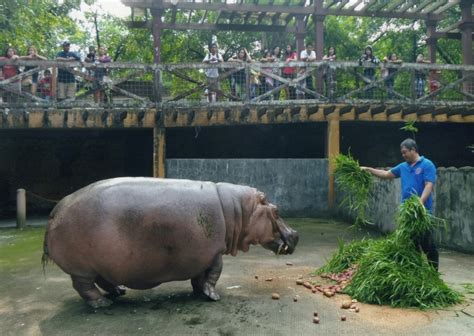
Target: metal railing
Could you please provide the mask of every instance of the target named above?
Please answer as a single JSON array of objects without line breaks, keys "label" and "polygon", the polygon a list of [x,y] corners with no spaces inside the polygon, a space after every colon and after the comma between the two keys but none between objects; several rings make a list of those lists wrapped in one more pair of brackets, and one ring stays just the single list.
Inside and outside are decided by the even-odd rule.
[{"label": "metal railing", "polygon": [[11,67],[2,73],[11,73],[12,66],[17,74],[0,80],[0,108],[30,106],[63,108],[76,107],[117,107],[194,106],[198,104],[221,104],[226,101],[238,104],[266,104],[273,105],[293,103],[304,104],[332,103],[351,104],[403,104],[463,106],[474,104],[474,66],[458,65],[404,63],[399,65],[382,63],[375,66],[361,66],[355,62],[311,62],[239,63],[227,62],[216,65],[198,63],[186,64],[150,64],[116,63],[95,64],[75,62],[43,61],[0,61],[0,68]]}]

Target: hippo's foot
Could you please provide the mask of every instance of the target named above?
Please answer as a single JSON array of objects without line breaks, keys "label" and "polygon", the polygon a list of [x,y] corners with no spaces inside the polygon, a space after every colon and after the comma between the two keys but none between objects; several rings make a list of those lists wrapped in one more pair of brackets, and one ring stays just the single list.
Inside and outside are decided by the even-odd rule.
[{"label": "hippo's foot", "polygon": [[95,309],[110,306],[112,303],[112,301],[104,297],[95,285],[94,279],[83,277],[71,275],[71,278],[73,283],[73,287],[86,302],[90,306]]},{"label": "hippo's foot", "polygon": [[87,303],[89,306],[95,309],[102,308],[110,306],[110,305],[114,302],[104,297],[101,297],[101,298],[94,300],[88,300]]},{"label": "hippo's foot", "polygon": [[222,270],[222,255],[218,255],[214,260],[211,266],[207,270],[191,280],[191,283],[195,294],[203,294],[209,298],[210,300],[217,301],[221,298],[215,291],[215,286],[218,280]]},{"label": "hippo's foot", "polygon": [[97,276],[95,280],[95,283],[101,288],[108,293],[107,297],[111,298],[115,298],[120,296],[125,295],[126,291],[123,287],[119,286],[115,286],[115,285],[109,282],[102,277],[101,276]]},{"label": "hippo's foot", "polygon": [[219,294],[215,291],[215,287],[207,282],[203,285],[202,291],[210,300],[214,301],[218,301],[220,298]]}]

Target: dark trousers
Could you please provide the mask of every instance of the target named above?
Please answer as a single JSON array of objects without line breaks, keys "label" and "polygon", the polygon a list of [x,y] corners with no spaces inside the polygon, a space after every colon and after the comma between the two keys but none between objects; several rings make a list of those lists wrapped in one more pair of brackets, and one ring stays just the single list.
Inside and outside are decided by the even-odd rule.
[{"label": "dark trousers", "polygon": [[437,248],[435,244],[434,238],[432,233],[428,232],[423,235],[418,237],[414,239],[415,246],[421,251],[425,253],[430,264],[438,271],[439,261],[439,254]]}]

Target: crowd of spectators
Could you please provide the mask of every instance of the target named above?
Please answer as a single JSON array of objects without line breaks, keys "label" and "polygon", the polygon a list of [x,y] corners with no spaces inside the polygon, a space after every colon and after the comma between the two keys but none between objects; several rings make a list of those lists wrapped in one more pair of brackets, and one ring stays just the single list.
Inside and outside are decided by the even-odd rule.
[{"label": "crowd of spectators", "polygon": [[[277,46],[252,55],[246,48],[240,48],[227,62],[244,63],[260,62],[264,64],[260,72],[252,68],[247,74],[244,68],[232,70],[230,77],[230,98],[234,100],[245,100],[261,95],[265,95],[264,99],[279,100],[284,94],[284,99],[311,99],[318,96],[315,86],[314,77],[321,78],[324,85],[324,94],[328,97],[334,97],[337,89],[336,72],[333,67],[328,66],[317,69],[310,67],[297,67],[289,63],[296,61],[313,62],[319,59],[328,63],[337,61],[336,48],[330,45],[326,53],[318,58],[311,43],[307,43],[304,49],[299,54],[288,44],[283,51]],[[56,81],[58,90],[54,93],[53,76],[51,70],[28,65],[21,69],[27,76],[22,76],[21,80],[11,80],[2,84],[3,101],[15,101],[20,91],[27,92],[24,87],[29,87],[28,94],[47,100],[55,98],[59,101],[65,100],[74,101],[77,91],[76,73],[73,67],[58,67]],[[92,83],[91,88],[95,103],[102,103],[108,99],[103,85],[108,81],[108,68],[89,66],[113,62],[106,48],[90,46],[83,64],[79,54],[70,50],[71,45],[68,40],[61,43],[62,50],[57,53],[54,60],[61,62],[78,62],[83,65],[88,63],[86,79]],[[381,65],[380,75],[385,84],[388,99],[396,98],[394,88],[395,78],[398,68],[391,66],[403,63],[393,52],[381,60],[375,55],[371,46],[367,46],[358,61],[362,74],[360,78],[366,87],[362,94],[364,98],[373,99],[376,78],[377,74],[376,69]],[[212,43],[202,62],[214,66],[206,67],[205,72],[208,83],[204,94],[209,102],[216,102],[221,94],[221,81],[218,64],[226,61],[219,52],[217,44]],[[34,46],[29,46],[25,56],[18,56],[12,47],[7,48],[0,60],[48,60],[45,56],[39,55]],[[425,93],[427,71],[417,69],[414,73],[414,85],[416,97],[420,99]],[[20,74],[20,66],[10,62],[0,67],[0,81],[5,81]],[[297,85],[283,85],[282,81],[294,81],[295,77],[300,79]],[[428,63],[420,53],[417,58],[416,63]],[[430,90],[439,89],[439,83],[430,83]],[[285,63],[282,68],[270,65],[276,62]]]},{"label": "crowd of spectators", "polygon": [[[0,81],[4,81],[19,75],[22,70],[23,74],[21,80],[12,80],[2,85],[0,98],[5,102],[16,102],[21,92],[27,96],[32,96],[41,98],[48,101],[56,97],[57,101],[67,100],[72,101],[76,98],[77,87],[76,74],[74,68],[58,66],[57,77],[57,92],[53,92],[53,79],[51,70],[48,68],[44,69],[35,65],[24,66],[23,69],[18,65],[14,63],[8,63],[0,67]],[[92,90],[94,94],[94,101],[97,103],[104,102],[105,98],[104,91],[104,84],[108,70],[103,67],[87,67],[88,80],[92,82]],[[33,46],[29,46],[25,56],[17,55],[16,50],[12,47],[8,47],[5,51],[4,55],[0,57],[0,61],[14,60],[46,61],[47,57],[38,54],[37,49]],[[54,60],[61,62],[78,62],[83,65],[80,55],[76,52],[70,51],[71,43],[66,40],[61,43],[62,50],[57,53]],[[106,47],[99,47],[97,57],[95,47],[89,47],[89,52],[85,58],[85,62],[95,64],[108,63],[112,62],[112,58],[108,55]],[[25,88],[30,88],[26,92]]]}]

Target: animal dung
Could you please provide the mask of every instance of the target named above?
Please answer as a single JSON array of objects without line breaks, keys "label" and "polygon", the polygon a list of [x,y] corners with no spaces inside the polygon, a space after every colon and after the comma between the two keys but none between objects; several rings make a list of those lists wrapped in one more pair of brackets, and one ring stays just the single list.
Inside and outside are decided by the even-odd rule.
[{"label": "animal dung", "polygon": [[286,262],[286,265],[289,266],[293,266],[293,263],[291,262]]},{"label": "animal dung", "polygon": [[296,282],[297,285],[303,285],[304,281],[301,279],[297,279]]},{"label": "animal dung", "polygon": [[319,317],[313,317],[313,323],[318,324],[319,324],[320,320]]},{"label": "animal dung", "polygon": [[272,293],[272,299],[275,300],[279,300],[280,299],[280,295],[277,293]]},{"label": "animal dung", "polygon": [[318,316],[318,312],[316,311],[314,311],[313,316],[316,317]]},{"label": "animal dung", "polygon": [[273,278],[268,278],[264,280],[267,281],[269,282],[273,280]]},{"label": "animal dung", "polygon": [[293,299],[294,302],[297,302],[298,300],[298,295],[295,295]]},{"label": "animal dung", "polygon": [[255,279],[258,279],[259,278],[258,275],[255,275]]},{"label": "animal dung", "polygon": [[344,315],[341,316],[341,321],[346,321],[346,316]]},{"label": "animal dung", "polygon": [[325,296],[327,297],[331,297],[335,295],[335,294],[334,292],[329,290],[325,290],[324,293]]}]

